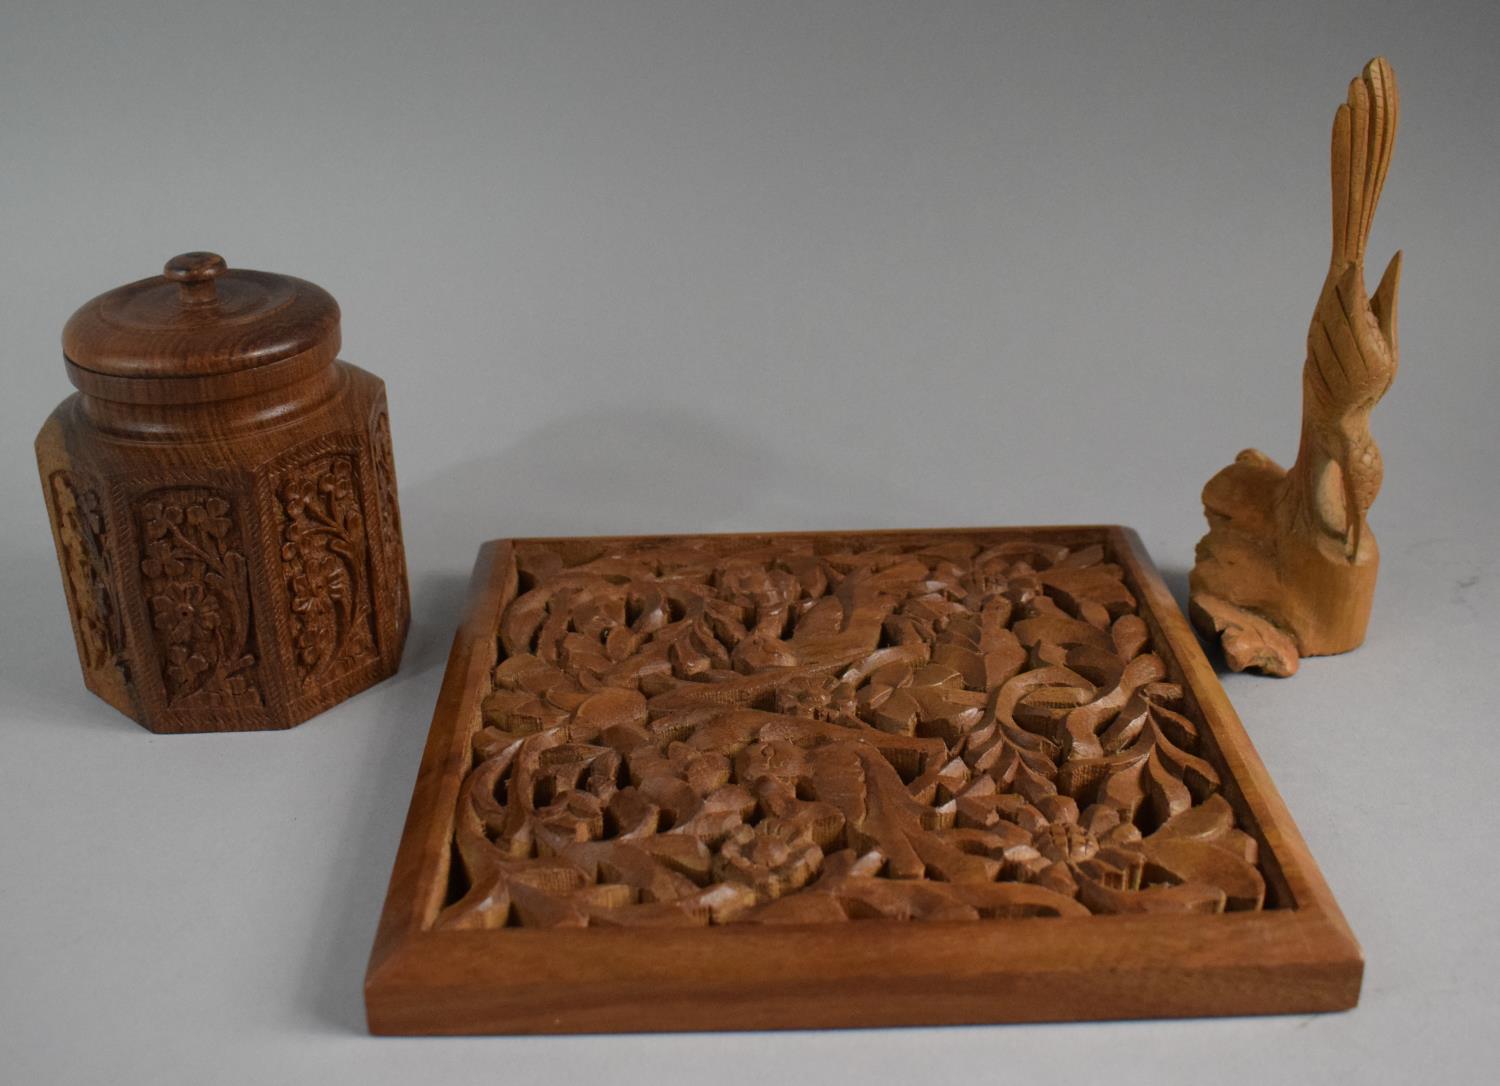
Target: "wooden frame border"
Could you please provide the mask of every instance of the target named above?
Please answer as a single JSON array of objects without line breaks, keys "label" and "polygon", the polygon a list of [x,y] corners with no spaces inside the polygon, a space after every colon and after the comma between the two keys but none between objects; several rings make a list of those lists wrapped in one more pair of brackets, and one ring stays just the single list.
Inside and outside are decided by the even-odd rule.
[{"label": "wooden frame border", "polygon": [[454,812],[490,670],[496,662],[498,618],[514,590],[505,578],[512,541],[490,541],[478,553],[466,614],[454,639],[364,985],[369,1029],[376,1034],[563,1033],[856,1027],[1316,1012],[1354,1007],[1364,970],[1360,949],[1213,670],[1135,532],[1119,525],[951,530],[737,534],[720,539],[840,535],[890,541],[919,536],[1010,536],[1073,544],[1103,542],[1137,594],[1157,650],[1206,723],[1201,754],[1216,764],[1242,828],[1259,840],[1268,889],[1266,911],[1205,916],[1096,916],[1073,919],[1037,918],[948,923],[865,920],[845,925],[676,929],[432,931],[448,883]]}]

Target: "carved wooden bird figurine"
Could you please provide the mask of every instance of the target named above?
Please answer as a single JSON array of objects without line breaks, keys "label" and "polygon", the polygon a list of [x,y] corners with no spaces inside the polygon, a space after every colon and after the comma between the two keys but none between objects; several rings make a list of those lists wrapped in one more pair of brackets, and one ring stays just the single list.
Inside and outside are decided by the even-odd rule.
[{"label": "carved wooden bird figurine", "polygon": [[[1376,57],[1350,85],[1348,102],[1337,109],[1332,136],[1333,243],[1330,267],[1310,324],[1303,378],[1304,397],[1302,443],[1288,478],[1287,493],[1301,506],[1290,515],[1314,515],[1319,529],[1341,538],[1350,559],[1358,553],[1366,514],[1379,491],[1383,470],[1378,450],[1369,432],[1369,413],[1393,382],[1398,366],[1396,309],[1402,254],[1398,251],[1390,261],[1373,297],[1366,295],[1363,268],[1367,239],[1392,154],[1399,106],[1395,77],[1386,59]],[[1299,482],[1311,484],[1307,493]]]},{"label": "carved wooden bird figurine", "polygon": [[1191,582],[1193,618],[1206,633],[1222,635],[1228,661],[1237,670],[1253,666],[1277,675],[1295,672],[1299,656],[1346,652],[1364,641],[1379,554],[1364,519],[1381,486],[1384,467],[1369,428],[1369,413],[1393,382],[1398,365],[1396,307],[1403,254],[1393,256],[1373,296],[1366,293],[1362,268],[1370,228],[1390,163],[1400,110],[1395,75],[1385,58],[1376,57],[1349,86],[1347,101],[1338,107],[1331,134],[1332,250],[1329,268],[1309,328],[1304,369],[1301,441],[1296,460],[1287,472],[1257,450],[1246,450],[1206,485],[1203,496],[1210,532],[1200,543]]}]

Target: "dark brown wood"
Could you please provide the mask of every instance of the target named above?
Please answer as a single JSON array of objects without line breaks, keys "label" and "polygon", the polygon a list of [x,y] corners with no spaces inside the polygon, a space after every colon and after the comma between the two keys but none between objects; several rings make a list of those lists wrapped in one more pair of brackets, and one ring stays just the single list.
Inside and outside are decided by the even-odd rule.
[{"label": "dark brown wood", "polygon": [[36,452],[86,685],[104,700],[156,733],[288,728],[396,671],[409,619],[409,603],[385,390],[379,378],[336,358],[340,340],[338,304],[312,283],[268,273],[229,268],[213,253],[188,253],[170,260],[163,275],[121,287],[89,302],[71,318],[63,336],[66,370],[79,391],[59,405],[37,437]]},{"label": "dark brown wood", "polygon": [[499,541],[481,550],[468,613],[455,640],[366,979],[370,1029],[380,1033],[564,1032],[858,1026],[1318,1011],[1353,1006],[1363,970],[1359,949],[1190,630],[1131,531],[1111,526],[875,533]]}]

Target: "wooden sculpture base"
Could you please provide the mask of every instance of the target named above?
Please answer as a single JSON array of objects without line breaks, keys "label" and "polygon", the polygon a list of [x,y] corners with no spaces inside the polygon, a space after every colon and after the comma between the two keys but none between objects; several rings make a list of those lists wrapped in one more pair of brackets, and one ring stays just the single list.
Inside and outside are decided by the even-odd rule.
[{"label": "wooden sculpture base", "polygon": [[480,551],[470,603],[451,654],[365,983],[369,1026],[374,1033],[449,1034],[847,1027],[1330,1011],[1355,1005],[1363,968],[1359,949],[1214,674],[1134,533],[1114,526],[870,533],[495,541]]},{"label": "wooden sculpture base", "polygon": [[1282,678],[1296,673],[1302,656],[1332,655],[1352,651],[1363,643],[1371,612],[1380,556],[1373,532],[1364,528],[1356,556],[1349,558],[1340,540],[1320,533],[1280,529],[1278,498],[1286,484],[1287,472],[1259,450],[1247,450],[1206,484],[1202,497],[1210,530],[1197,544],[1195,565],[1190,576],[1190,614],[1207,640],[1220,640],[1228,664],[1235,672],[1251,669]]}]

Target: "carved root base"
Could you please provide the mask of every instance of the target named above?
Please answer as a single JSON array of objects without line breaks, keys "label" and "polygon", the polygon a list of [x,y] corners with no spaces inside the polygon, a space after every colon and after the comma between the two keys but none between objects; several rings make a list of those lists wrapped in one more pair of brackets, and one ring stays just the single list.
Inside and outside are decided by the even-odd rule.
[{"label": "carved root base", "polygon": [[1235,671],[1252,669],[1283,678],[1297,672],[1299,657],[1345,653],[1364,643],[1378,567],[1378,550],[1373,535],[1366,527],[1355,560],[1348,560],[1338,539],[1317,531],[1283,524],[1277,510],[1287,482],[1287,472],[1258,450],[1246,450],[1205,485],[1203,500],[1210,531],[1198,544],[1190,585],[1190,612],[1195,624],[1208,640],[1220,639],[1228,665]]},{"label": "carved root base", "polygon": [[1190,598],[1190,614],[1194,623],[1208,640],[1220,639],[1226,660],[1233,671],[1255,670],[1278,677],[1289,677],[1297,672],[1300,656],[1295,641],[1267,619],[1207,593],[1197,593]]}]

